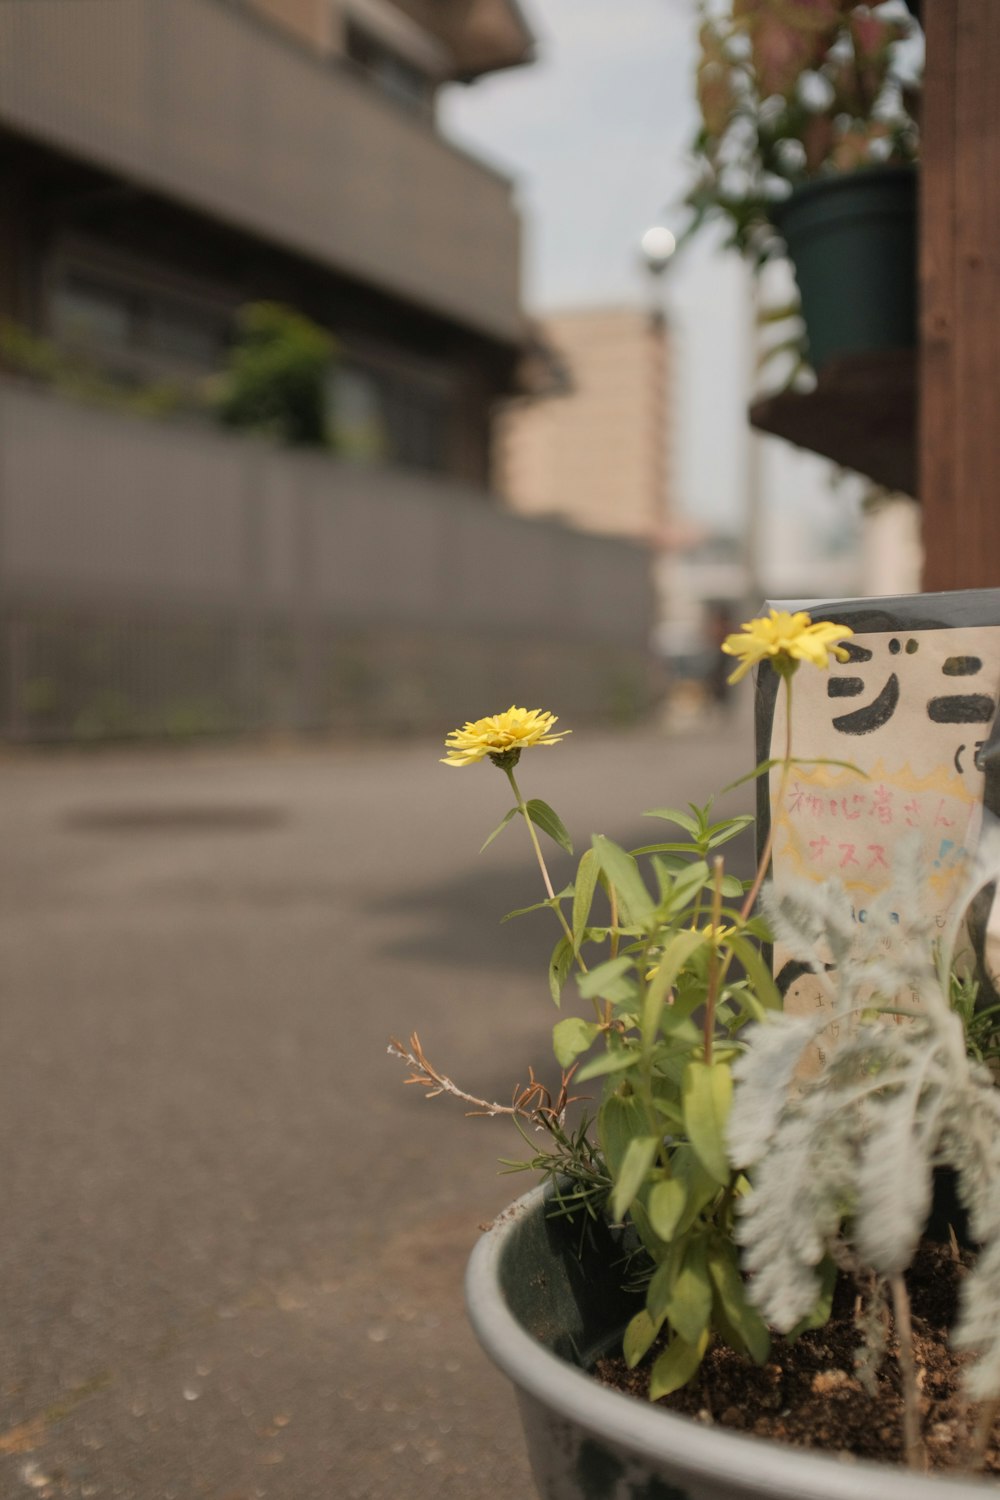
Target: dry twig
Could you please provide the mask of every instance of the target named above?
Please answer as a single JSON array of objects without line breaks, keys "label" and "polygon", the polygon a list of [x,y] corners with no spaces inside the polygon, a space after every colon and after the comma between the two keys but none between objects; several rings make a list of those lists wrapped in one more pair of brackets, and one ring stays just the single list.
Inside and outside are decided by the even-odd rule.
[{"label": "dry twig", "polygon": [[533,1070],[529,1066],[529,1082],[525,1087],[515,1086],[511,1105],[483,1100],[459,1088],[452,1079],[435,1068],[424,1052],[418,1035],[414,1032],[410,1038],[408,1046],[391,1037],[387,1052],[408,1064],[412,1071],[405,1082],[425,1088],[427,1098],[433,1098],[445,1093],[475,1107],[467,1111],[468,1116],[490,1116],[507,1115],[525,1119],[538,1128],[550,1123],[562,1125],[568,1106],[583,1096],[570,1096],[568,1090],[576,1066],[562,1073],[558,1094],[553,1098],[551,1091],[535,1078]]}]

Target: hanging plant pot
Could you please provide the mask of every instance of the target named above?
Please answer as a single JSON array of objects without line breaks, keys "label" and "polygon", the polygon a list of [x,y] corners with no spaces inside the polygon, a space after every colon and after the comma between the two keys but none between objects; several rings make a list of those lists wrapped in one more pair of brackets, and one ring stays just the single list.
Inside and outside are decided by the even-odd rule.
[{"label": "hanging plant pot", "polygon": [[772,210],[772,220],[784,239],[795,270],[808,338],[808,358],[818,373],[832,358],[915,347],[916,331],[917,173],[910,166],[868,169],[805,184]]},{"label": "hanging plant pot", "polygon": [[642,1301],[623,1292],[621,1247],[608,1227],[550,1216],[546,1192],[539,1188],[514,1204],[480,1240],[469,1263],[466,1285],[470,1318],[484,1349],[516,1387],[530,1460],[540,1500],[859,1500],[982,1500],[982,1481],[919,1475],[904,1469],[839,1459],[704,1425],[605,1387],[585,1371],[599,1356],[618,1346],[625,1323]]}]

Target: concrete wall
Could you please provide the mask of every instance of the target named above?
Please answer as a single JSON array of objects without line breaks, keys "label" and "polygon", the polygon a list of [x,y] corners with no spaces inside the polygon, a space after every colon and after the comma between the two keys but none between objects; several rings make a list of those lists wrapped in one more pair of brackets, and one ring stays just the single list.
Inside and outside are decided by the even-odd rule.
[{"label": "concrete wall", "polygon": [[586,717],[624,714],[645,708],[652,687],[647,652],[653,608],[649,553],[634,543],[591,536],[507,514],[478,489],[397,471],[355,469],[324,455],[298,453],[206,428],[148,422],[67,402],[11,383],[0,383],[0,733],[26,739],[258,728],[441,726],[520,702]]}]

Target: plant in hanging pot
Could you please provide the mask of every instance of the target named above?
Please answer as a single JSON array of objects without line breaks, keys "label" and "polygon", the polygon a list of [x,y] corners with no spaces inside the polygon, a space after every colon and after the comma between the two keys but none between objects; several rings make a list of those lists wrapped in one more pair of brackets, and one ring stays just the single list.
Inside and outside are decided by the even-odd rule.
[{"label": "plant in hanging pot", "polygon": [[687,197],[695,230],[705,221],[724,221],[731,243],[759,263],[786,250],[795,267],[811,365],[818,370],[837,355],[912,347],[915,339],[917,125],[915,117],[916,81],[905,45],[914,23],[884,0],[862,5],[843,0],[706,0],[702,7],[696,92],[702,121],[694,145],[697,178]]},{"label": "plant in hanging pot", "polygon": [[[563,1016],[552,1035],[562,1083],[551,1092],[533,1076],[507,1106],[464,1092],[431,1062],[416,1036],[389,1046],[429,1095],[452,1093],[478,1113],[511,1116],[530,1148],[527,1162],[546,1183],[513,1206],[481,1240],[469,1268],[469,1310],[483,1344],[517,1386],[536,1483],[544,1500],[718,1500],[768,1495],[917,1500],[980,1492],[977,1479],[915,1473],[926,1465],[1000,1468],[992,1435],[1000,1389],[1000,1099],[980,1058],[988,1031],[969,1001],[974,982],[954,958],[959,919],[943,928],[927,906],[918,858],[903,858],[900,878],[866,909],[863,921],[838,885],[765,886],[774,835],[771,824],[751,881],[727,873],[723,849],[751,820],[715,818],[710,808],[657,808],[668,837],[630,853],[598,834],[578,862],[573,883],[555,891],[538,834],[572,851],[566,828],[549,805],[522,795],[516,768],[526,749],[556,746],[564,737],[551,714],[514,708],[453,733],[446,764],[465,767],[488,760],[506,775],[515,801],[486,844],[517,819],[525,825],[547,894],[531,911],[553,912],[559,930],[548,973],[556,1003],[573,983],[589,1014]],[[846,659],[849,629],[774,610],[725,642],[740,677],[758,661],[779,677],[787,708],[783,753],[751,774],[776,776],[782,795],[805,762],[794,756],[792,701],[794,674]],[[982,1252],[973,1270],[959,1247],[923,1245],[935,1168],[951,1166]],[[805,1018],[785,1012],[766,952],[772,936],[831,988],[831,1005]],[[859,1466],[744,1434],[749,1429],[802,1445],[909,1463],[911,1469]],[[948,1353],[941,1298],[961,1301],[956,1337],[968,1354]],[[996,876],[985,837],[968,872],[969,891]],[[972,1406],[957,1392],[962,1363]],[[600,1090],[593,1119],[583,1097]],[[652,1400],[634,1400],[635,1381]]]}]

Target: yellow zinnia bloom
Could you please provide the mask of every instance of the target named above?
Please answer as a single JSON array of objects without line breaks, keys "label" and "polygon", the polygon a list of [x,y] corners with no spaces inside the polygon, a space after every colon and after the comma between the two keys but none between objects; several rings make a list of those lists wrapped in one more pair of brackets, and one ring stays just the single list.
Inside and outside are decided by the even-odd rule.
[{"label": "yellow zinnia bloom", "polygon": [[848,660],[848,652],[836,643],[853,635],[852,629],[830,622],[813,623],[807,612],[777,611],[771,608],[767,617],[760,617],[745,623],[739,632],[729,635],[721,647],[723,652],[741,659],[739,665],[728,679],[731,684],[739,681],[751,667],[763,660],[770,660],[775,670],[786,677],[796,670],[801,660],[826,670],[831,654],[839,661]]},{"label": "yellow zinnia bloom", "polygon": [[536,709],[529,710],[512,705],[507,711],[466,724],[448,735],[445,744],[449,753],[441,763],[453,766],[467,766],[488,757],[502,767],[515,765],[522,749],[539,745],[555,744],[571,731],[551,732],[558,719],[549,712]]}]

